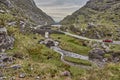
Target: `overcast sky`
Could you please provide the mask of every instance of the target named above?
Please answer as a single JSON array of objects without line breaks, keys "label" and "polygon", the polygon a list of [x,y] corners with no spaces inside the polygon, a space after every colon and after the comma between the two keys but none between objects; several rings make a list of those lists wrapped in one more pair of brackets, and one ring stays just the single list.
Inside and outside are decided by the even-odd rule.
[{"label": "overcast sky", "polygon": [[34,0],[37,6],[41,9],[46,13],[51,16],[54,20],[58,22],[59,21],[61,20],[68,15],[70,15],[75,11],[77,10],[84,5],[85,5],[85,3],[89,0]]}]

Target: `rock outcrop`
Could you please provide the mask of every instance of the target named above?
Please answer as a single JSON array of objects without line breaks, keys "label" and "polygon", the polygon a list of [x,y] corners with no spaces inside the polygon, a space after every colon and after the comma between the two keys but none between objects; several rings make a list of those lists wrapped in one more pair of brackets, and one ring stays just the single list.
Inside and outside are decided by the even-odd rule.
[{"label": "rock outcrop", "polygon": [[102,61],[105,53],[104,50],[103,50],[99,48],[96,48],[92,49],[89,53],[89,58],[92,59],[98,59]]},{"label": "rock outcrop", "polygon": [[7,49],[12,49],[13,47],[14,42],[14,38],[10,36],[8,36],[7,31],[8,30],[4,27],[0,27],[0,52],[3,52]]}]

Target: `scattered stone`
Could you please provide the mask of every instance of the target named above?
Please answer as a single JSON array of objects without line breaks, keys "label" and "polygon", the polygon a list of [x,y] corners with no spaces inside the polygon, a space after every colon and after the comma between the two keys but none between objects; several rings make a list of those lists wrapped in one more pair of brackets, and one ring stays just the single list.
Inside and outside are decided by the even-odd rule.
[{"label": "scattered stone", "polygon": [[36,80],[41,80],[39,75],[38,77],[37,75]]},{"label": "scattered stone", "polygon": [[89,58],[92,59],[98,59],[102,61],[103,59],[103,57],[105,53],[103,49],[97,48],[92,49],[89,53]]},{"label": "scattered stone", "polygon": [[25,78],[26,76],[26,74],[25,73],[21,73],[19,76],[19,78]]},{"label": "scattered stone", "polygon": [[69,71],[65,71],[60,74],[63,76],[71,76],[70,72]]},{"label": "scattered stone", "polygon": [[8,25],[11,26],[15,26],[16,24],[16,22],[9,22]]},{"label": "scattered stone", "polygon": [[15,65],[9,66],[15,70],[20,69],[22,66],[18,64]]},{"label": "scattered stone", "polygon": [[35,68],[31,67],[30,70],[33,70]]}]

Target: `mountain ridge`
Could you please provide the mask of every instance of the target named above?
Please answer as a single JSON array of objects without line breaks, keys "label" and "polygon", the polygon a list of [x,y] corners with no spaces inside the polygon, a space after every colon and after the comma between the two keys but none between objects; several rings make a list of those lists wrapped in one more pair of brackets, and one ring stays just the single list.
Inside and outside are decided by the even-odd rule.
[{"label": "mountain ridge", "polygon": [[23,15],[28,18],[33,22],[36,24],[45,25],[46,24],[50,24],[54,23],[54,20],[44,12],[36,6],[35,2],[32,0],[19,0],[21,1],[17,0],[0,0],[1,3],[0,4],[3,4],[7,6],[6,9],[6,10],[10,10],[11,11],[13,9],[17,11],[18,12],[14,12],[14,14],[19,14],[19,12],[22,16]]},{"label": "mountain ridge", "polygon": [[[120,13],[119,15],[120,9],[120,1],[118,0],[90,0],[86,3],[87,4],[75,12],[73,14],[66,17],[60,22],[62,24],[67,27],[62,27],[66,29],[66,28],[73,32],[77,32],[80,36],[81,35],[92,38],[103,38],[107,35],[109,34],[113,35],[114,40],[115,39],[118,39],[118,36],[120,33],[117,32],[118,29],[119,31],[120,21]],[[103,32],[101,32],[105,29],[103,28],[105,28],[107,29]],[[92,27],[91,29],[88,29],[88,27],[90,28],[91,25]],[[101,37],[96,37],[96,36],[100,36]],[[72,30],[77,30],[75,31]],[[114,33],[109,33],[112,32]],[[110,31],[108,32],[106,31]],[[112,31],[111,30],[112,28]],[[87,34],[88,33],[90,34]]]}]

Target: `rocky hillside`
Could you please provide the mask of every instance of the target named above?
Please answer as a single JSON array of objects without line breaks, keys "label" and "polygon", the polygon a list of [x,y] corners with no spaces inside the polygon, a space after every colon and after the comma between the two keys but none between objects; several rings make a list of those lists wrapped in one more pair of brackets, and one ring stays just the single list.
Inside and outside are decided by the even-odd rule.
[{"label": "rocky hillside", "polygon": [[90,0],[86,3],[87,4],[75,12],[73,14],[66,17],[60,22],[64,25],[66,26],[62,28],[65,29],[63,30],[67,29],[78,34],[92,38],[102,38],[106,36],[111,36],[109,35],[113,36],[113,38],[117,40],[118,39],[119,39],[120,30],[119,26],[120,28],[120,1],[118,0]]},{"label": "rocky hillside", "polygon": [[54,20],[49,16],[41,10],[38,8],[37,7],[34,2],[33,0],[19,0],[21,1],[17,0],[0,0],[0,10],[1,12],[5,12],[6,10],[7,13],[12,12],[12,13],[14,16],[18,15],[30,20],[30,21],[35,23],[36,24],[40,24],[41,25],[54,23]]}]

